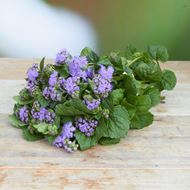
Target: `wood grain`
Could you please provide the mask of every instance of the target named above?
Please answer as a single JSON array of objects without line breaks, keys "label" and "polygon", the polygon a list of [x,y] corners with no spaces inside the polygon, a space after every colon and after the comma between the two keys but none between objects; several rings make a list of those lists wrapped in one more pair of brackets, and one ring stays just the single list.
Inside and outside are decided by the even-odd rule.
[{"label": "wood grain", "polygon": [[[25,71],[37,59],[30,60],[1,58],[0,61],[0,141],[0,189],[54,189],[116,189],[153,190],[155,189],[190,190],[190,106],[190,62],[168,62],[161,67],[166,68],[170,68],[175,71],[178,81],[176,88],[171,92],[163,92],[166,97],[165,103],[159,105],[151,111],[155,114],[155,121],[151,126],[140,130],[131,130],[127,138],[123,139],[120,144],[109,146],[97,146],[83,152],[77,152],[73,154],[69,154],[59,149],[52,147],[43,140],[35,142],[27,142],[22,137],[21,130],[11,127],[7,120],[8,114],[12,112],[13,103],[12,96],[16,95],[24,85]],[[46,61],[51,63],[51,60]]]}]

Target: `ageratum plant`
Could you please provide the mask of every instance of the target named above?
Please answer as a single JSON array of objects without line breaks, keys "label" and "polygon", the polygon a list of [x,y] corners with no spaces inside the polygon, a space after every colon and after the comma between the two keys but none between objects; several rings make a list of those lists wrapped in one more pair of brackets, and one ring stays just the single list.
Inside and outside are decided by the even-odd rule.
[{"label": "ageratum plant", "polygon": [[124,53],[117,52],[113,52],[109,55],[100,57],[89,48],[84,48],[81,52],[80,56],[72,56],[65,48],[56,55],[55,64],[50,64],[44,65],[44,57],[39,64],[34,64],[27,72],[26,87],[20,91],[19,95],[14,97],[16,103],[14,106],[14,112],[9,118],[13,126],[22,129],[24,138],[29,141],[33,141],[45,138],[50,143],[56,147],[64,149],[68,152],[72,152],[78,149],[83,150],[87,149],[97,144],[105,145],[119,143],[120,139],[126,137],[129,129],[140,129],[150,125],[153,121],[153,115],[148,111],[162,100],[161,91],[166,90],[172,90],[176,83],[176,78],[174,73],[169,70],[161,70],[159,63],[167,61],[168,55],[166,48],[159,46],[149,46],[147,52],[139,52],[129,45]]}]

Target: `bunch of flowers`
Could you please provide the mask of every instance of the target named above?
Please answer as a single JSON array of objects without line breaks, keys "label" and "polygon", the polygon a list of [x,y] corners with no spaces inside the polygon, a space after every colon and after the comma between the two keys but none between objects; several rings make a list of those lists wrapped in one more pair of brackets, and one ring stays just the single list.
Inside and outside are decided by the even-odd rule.
[{"label": "bunch of flowers", "polygon": [[83,150],[87,149],[97,144],[114,144],[118,142],[127,135],[129,129],[140,129],[151,124],[153,120],[153,116],[149,110],[154,106],[158,104],[163,97],[160,92],[163,90],[172,90],[176,83],[176,78],[174,72],[167,70],[161,70],[159,63],[167,61],[168,57],[166,48],[159,46],[149,46],[147,52],[139,52],[131,46],[128,46],[126,50],[122,55],[120,52],[113,52],[109,55],[100,57],[89,48],[84,48],[79,56],[73,56],[65,49],[61,50],[57,55],[53,64],[44,64],[44,57],[39,64],[34,64],[27,72],[27,83],[25,88],[21,90],[18,96],[14,97],[16,103],[14,107],[14,112],[9,118],[12,124],[17,127],[22,129],[24,138],[30,141],[38,140],[44,138],[54,146],[65,150],[68,152],[72,152],[78,149]]}]

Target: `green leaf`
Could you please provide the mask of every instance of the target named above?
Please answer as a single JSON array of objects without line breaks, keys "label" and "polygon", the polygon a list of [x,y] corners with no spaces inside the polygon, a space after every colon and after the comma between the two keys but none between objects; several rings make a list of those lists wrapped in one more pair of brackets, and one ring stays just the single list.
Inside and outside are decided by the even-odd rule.
[{"label": "green leaf", "polygon": [[55,125],[44,123],[38,123],[40,124],[36,124],[32,126],[40,133],[44,134],[45,135],[49,134],[50,135],[56,135],[58,132],[58,127]]},{"label": "green leaf", "polygon": [[107,56],[103,56],[105,57],[101,57],[99,61],[96,63],[99,64],[107,66],[112,65],[112,64]]},{"label": "green leaf", "polygon": [[137,110],[135,106],[129,103],[125,100],[124,99],[121,103],[121,105],[125,107],[128,112],[130,119],[132,119],[135,114]]},{"label": "green leaf", "polygon": [[168,55],[167,49],[163,46],[157,45],[153,46],[148,46],[148,52],[151,57],[156,60],[159,61],[163,62],[167,61],[169,56]]},{"label": "green leaf", "polygon": [[52,144],[56,137],[57,136],[48,136],[44,137],[46,138],[49,144]]},{"label": "green leaf", "polygon": [[27,129],[23,129],[23,135],[24,139],[26,139],[28,141],[36,141],[44,138],[44,136],[40,134],[31,134],[29,130]]},{"label": "green leaf", "polygon": [[93,112],[87,109],[86,105],[79,99],[72,99],[74,100],[67,101],[63,104],[58,104],[56,107],[56,114],[63,116],[74,116],[81,115],[92,114]]},{"label": "green leaf", "polygon": [[120,88],[122,88],[126,90],[126,95],[130,95],[128,94],[132,95],[136,95],[137,91],[137,87],[136,84],[137,84],[135,79],[134,78],[127,75],[124,75],[124,78],[120,85]]},{"label": "green leaf", "polygon": [[153,120],[153,116],[150,112],[147,112],[143,113],[136,113],[134,117],[132,118],[131,122],[130,129],[141,129],[145,127],[150,125],[151,123],[152,125]]},{"label": "green leaf", "polygon": [[142,95],[138,96],[131,96],[127,97],[128,102],[131,104],[135,105],[137,110],[140,112],[144,112],[149,110],[151,107],[151,100],[149,96],[150,95]]},{"label": "green leaf", "polygon": [[119,138],[125,137],[127,135],[129,127],[130,122],[128,113],[126,109],[122,106],[120,105],[113,107],[113,110],[111,110],[110,109],[111,113],[108,120],[105,120],[103,117],[100,121],[100,125],[96,128],[96,132],[95,133],[99,138],[102,137]]},{"label": "green leaf", "polygon": [[13,99],[14,100],[19,104],[22,105],[24,105],[32,103],[34,100],[33,99],[27,100],[21,100],[19,96],[14,96]]},{"label": "green leaf", "polygon": [[142,62],[138,62],[134,64],[133,64],[132,68],[134,72],[137,76],[140,79],[146,81],[154,82],[155,81],[160,81],[162,76],[162,72],[160,68],[159,64],[153,62],[147,63],[145,63],[141,61]]},{"label": "green leaf", "polygon": [[42,71],[44,67],[44,64],[45,58],[44,56],[40,62],[40,70],[42,73]]},{"label": "green leaf", "polygon": [[157,105],[160,101],[160,91],[156,88],[151,88],[145,91],[145,93],[147,96],[148,94],[151,100],[151,105],[152,107]]},{"label": "green leaf", "polygon": [[54,65],[54,69],[59,73],[61,77],[65,78],[69,76],[69,73],[68,68],[66,64],[62,65],[58,65],[60,66]]},{"label": "green leaf", "polygon": [[49,105],[49,101],[45,99],[45,97],[41,94],[40,93],[37,97],[38,102],[39,102],[42,107],[47,107]]},{"label": "green leaf", "polygon": [[124,91],[126,90],[122,89],[117,89],[115,90],[114,90],[110,93],[110,97],[112,100],[113,105],[117,105],[120,104],[121,101],[124,97]]},{"label": "green leaf", "polygon": [[98,142],[99,144],[104,145],[109,145],[116,144],[120,142],[120,139],[118,138],[112,138],[106,137],[102,137]]},{"label": "green leaf", "polygon": [[9,114],[8,119],[11,124],[12,125],[17,128],[22,128],[26,126],[27,126],[27,124],[22,122],[23,121],[21,121],[13,114],[11,115],[10,116]]},{"label": "green leaf", "polygon": [[170,90],[171,90],[175,87],[177,80],[175,75],[174,72],[173,72],[169,70],[164,70],[163,73],[162,77],[161,82],[163,89]]},{"label": "green leaf", "polygon": [[90,48],[86,47],[81,51],[81,55],[80,53],[81,56],[86,56],[88,60],[88,62],[96,63],[99,59],[98,55]]},{"label": "green leaf", "polygon": [[91,147],[96,145],[97,143],[97,139],[95,135],[90,137],[84,136],[86,135],[78,130],[75,132],[75,135],[76,139],[80,146],[80,150],[85,150],[90,148]]},{"label": "green leaf", "polygon": [[125,57],[130,60],[133,59],[133,55],[136,51],[137,53],[137,49],[133,46],[130,44],[128,45],[127,46],[125,52]]}]

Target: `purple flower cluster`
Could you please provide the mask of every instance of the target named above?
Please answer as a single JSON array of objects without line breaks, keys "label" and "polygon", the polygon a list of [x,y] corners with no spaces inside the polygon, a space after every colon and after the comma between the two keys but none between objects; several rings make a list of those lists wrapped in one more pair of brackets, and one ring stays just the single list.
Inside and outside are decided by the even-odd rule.
[{"label": "purple flower cluster", "polygon": [[49,80],[48,82],[49,86],[55,86],[58,80],[58,73],[55,71],[50,75]]},{"label": "purple flower cluster", "polygon": [[61,51],[57,53],[55,60],[55,64],[58,65],[62,65],[68,62],[70,57],[70,56],[69,52],[65,49],[62,49]]},{"label": "purple flower cluster", "polygon": [[29,91],[31,93],[34,91],[37,85],[37,79],[39,75],[38,70],[38,66],[39,65],[35,64],[30,68],[28,69],[27,74],[28,78],[27,87],[26,87]]},{"label": "purple flower cluster", "polygon": [[93,89],[95,94],[101,95],[104,98],[106,98],[108,95],[111,90],[112,92],[112,85],[111,83],[112,77],[114,70],[112,66],[108,66],[108,68],[104,67],[106,66],[100,65],[101,67],[99,71],[99,74],[94,77],[93,79],[94,85],[94,89]]},{"label": "purple flower cluster", "polygon": [[96,120],[92,120],[94,119],[90,120],[82,118],[77,118],[76,121],[76,125],[75,123],[76,128],[77,128],[83,133],[87,136],[89,137],[93,135],[94,132],[96,127],[97,127],[98,123],[98,121]]},{"label": "purple flower cluster", "polygon": [[43,94],[43,95],[46,99],[50,99],[54,101],[61,101],[61,94],[58,90],[57,91],[55,87],[49,86],[51,87],[45,87],[42,94]]},{"label": "purple flower cluster", "polygon": [[50,111],[44,108],[40,108],[39,112],[38,110],[37,112],[33,107],[31,111],[32,118],[41,122],[53,123],[53,122],[55,118],[55,114],[54,112],[50,112]]},{"label": "purple flower cluster", "polygon": [[29,119],[29,113],[28,109],[24,106],[23,107],[19,109],[19,113],[18,114],[21,121],[25,123],[28,123]]},{"label": "purple flower cluster", "polygon": [[101,68],[99,69],[99,73],[101,77],[101,78],[106,79],[106,80],[111,81],[112,77],[113,77],[114,69],[112,66],[108,66],[107,69],[104,65],[100,65]]},{"label": "purple flower cluster", "polygon": [[37,78],[39,74],[38,71],[38,64],[33,64],[33,66],[32,67],[28,69],[27,73],[28,77],[28,80],[33,81],[35,81]]},{"label": "purple flower cluster", "polygon": [[99,107],[97,106],[99,106],[101,102],[100,99],[92,99],[90,100],[89,98],[85,98],[84,96],[84,102],[89,110],[93,110],[97,108]]},{"label": "purple flower cluster", "polygon": [[57,83],[59,87],[58,80],[58,73],[55,71],[50,75],[48,83],[50,85],[47,87],[45,87],[42,93],[43,95],[46,99],[50,99],[54,101],[61,101],[61,97],[62,95],[60,90],[56,88],[58,87],[56,85]]},{"label": "purple flower cluster", "polygon": [[69,63],[69,71],[71,75],[71,76],[76,77],[80,77],[84,79],[85,81],[87,76],[85,69],[86,66],[88,62],[86,57],[84,56],[80,57],[78,56],[74,56]]},{"label": "purple flower cluster", "polygon": [[72,152],[76,150],[77,150],[78,146],[79,145],[75,143],[77,142],[75,141],[70,140],[74,137],[74,133],[76,129],[72,124],[72,122],[68,122],[63,125],[61,134],[57,137],[56,138],[53,143],[53,145],[59,148],[63,148],[68,152]]},{"label": "purple flower cluster", "polygon": [[78,85],[79,81],[79,78],[77,77],[69,77],[66,79],[60,79],[60,81],[59,81],[61,86],[66,90],[67,94],[71,95],[73,97],[78,97],[80,88]]}]

